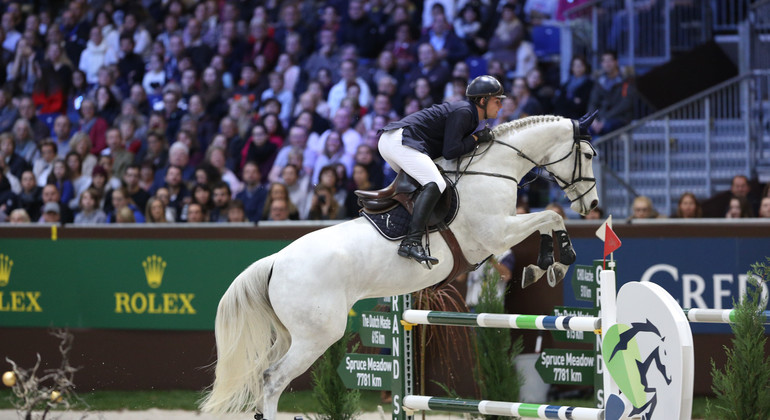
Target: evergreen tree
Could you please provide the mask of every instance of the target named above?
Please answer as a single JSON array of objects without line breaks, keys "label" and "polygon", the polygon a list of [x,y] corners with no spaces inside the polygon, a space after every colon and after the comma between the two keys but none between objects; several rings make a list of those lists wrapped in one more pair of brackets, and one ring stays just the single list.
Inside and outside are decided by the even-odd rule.
[{"label": "evergreen tree", "polygon": [[719,371],[712,359],[712,389],[716,395],[716,399],[707,401],[706,414],[708,419],[741,420],[763,420],[770,419],[770,358],[765,356],[764,351],[767,338],[765,334],[764,317],[759,308],[767,308],[767,298],[761,295],[762,286],[770,277],[770,256],[766,262],[753,264],[749,276],[750,285],[743,300],[734,304],[735,322],[731,325],[734,335],[731,349],[726,347],[727,360],[723,371]]}]

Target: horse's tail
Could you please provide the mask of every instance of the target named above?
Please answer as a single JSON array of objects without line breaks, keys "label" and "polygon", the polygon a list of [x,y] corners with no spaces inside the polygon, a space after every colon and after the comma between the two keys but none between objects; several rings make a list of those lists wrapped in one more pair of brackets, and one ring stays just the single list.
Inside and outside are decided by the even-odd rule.
[{"label": "horse's tail", "polygon": [[214,384],[200,404],[201,411],[216,413],[238,412],[242,410],[256,411],[261,409],[263,392],[263,373],[287,352],[291,340],[289,333],[277,317],[269,301],[267,291],[275,256],[268,256],[254,263],[237,276],[220,301],[217,312],[215,326],[215,335],[217,347],[217,358]]}]

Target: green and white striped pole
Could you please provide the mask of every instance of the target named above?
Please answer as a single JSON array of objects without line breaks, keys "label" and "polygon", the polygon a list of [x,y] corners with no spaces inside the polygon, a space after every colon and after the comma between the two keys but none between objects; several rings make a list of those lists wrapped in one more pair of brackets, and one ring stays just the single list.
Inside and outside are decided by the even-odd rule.
[{"label": "green and white striped pole", "polygon": [[406,310],[403,315],[404,321],[415,324],[442,325],[499,328],[542,330],[579,331],[586,331],[593,332],[601,329],[601,319],[596,317],[553,316],[543,315],[501,314],[479,313],[480,314],[419,310]]},{"label": "green and white striped pole", "polygon": [[[734,310],[709,309],[689,308],[684,308],[683,310],[685,315],[690,322],[719,323],[734,323],[736,314]],[[770,324],[770,311],[760,312],[764,319],[763,324]]]},{"label": "green and white striped pole", "polygon": [[604,413],[603,409],[551,405],[493,401],[485,400],[466,400],[409,395],[404,400],[404,406],[411,410],[432,410],[468,413],[477,413],[488,415],[519,417],[528,417],[544,419],[579,420],[604,420]]}]

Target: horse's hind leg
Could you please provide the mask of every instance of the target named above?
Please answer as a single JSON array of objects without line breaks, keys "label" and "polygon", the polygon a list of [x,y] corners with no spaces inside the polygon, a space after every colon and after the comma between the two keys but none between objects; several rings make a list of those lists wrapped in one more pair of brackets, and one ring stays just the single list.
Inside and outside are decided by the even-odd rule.
[{"label": "horse's hind leg", "polygon": [[325,351],[330,344],[322,344],[317,341],[310,341],[311,337],[303,338],[293,337],[293,341],[286,355],[264,373],[264,406],[263,420],[276,420],[277,409],[278,401],[282,393],[292,380],[300,375],[308,369]]}]

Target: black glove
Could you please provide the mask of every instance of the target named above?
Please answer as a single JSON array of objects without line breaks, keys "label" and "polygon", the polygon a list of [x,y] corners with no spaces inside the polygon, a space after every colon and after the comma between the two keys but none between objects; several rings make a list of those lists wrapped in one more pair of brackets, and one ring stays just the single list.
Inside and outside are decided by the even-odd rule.
[{"label": "black glove", "polygon": [[490,129],[491,128],[486,127],[481,130],[476,133],[475,133],[477,137],[477,143],[483,143],[493,141],[494,137]]}]

